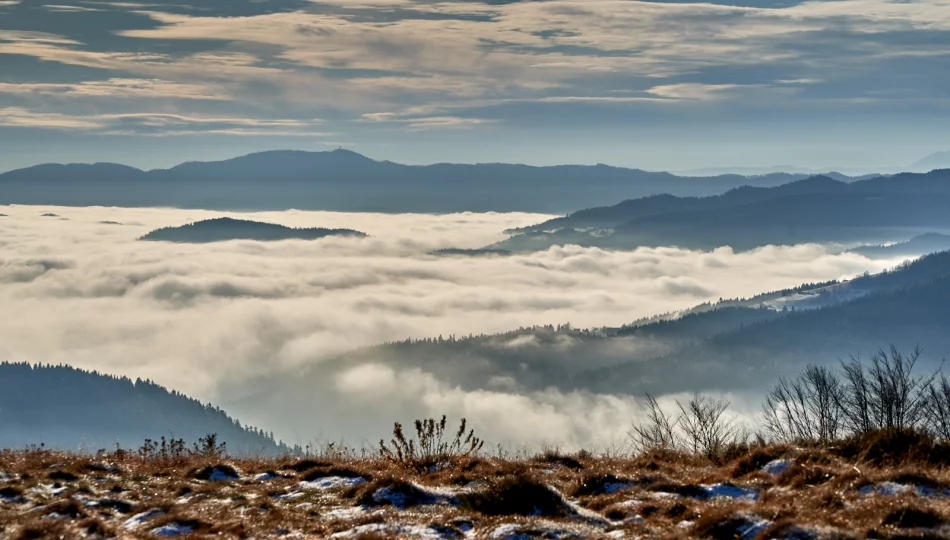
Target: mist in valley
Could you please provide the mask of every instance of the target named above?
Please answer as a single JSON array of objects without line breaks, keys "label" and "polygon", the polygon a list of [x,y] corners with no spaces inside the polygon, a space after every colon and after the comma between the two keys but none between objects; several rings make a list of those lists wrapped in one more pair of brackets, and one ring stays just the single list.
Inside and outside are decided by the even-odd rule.
[{"label": "mist in valley", "polygon": [[[382,214],[289,211],[246,213],[169,209],[84,208],[0,206],[0,328],[0,359],[16,362],[65,364],[106,373],[143,378],[217,405],[246,423],[265,427],[292,445],[341,440],[354,446],[373,445],[397,422],[432,416],[466,417],[488,441],[510,447],[618,447],[640,412],[641,393],[608,390],[573,379],[578,372],[659,356],[673,349],[672,341],[632,335],[606,338],[603,329],[709,302],[882,271],[897,264],[900,259],[873,259],[824,245],[769,246],[739,253],[727,247],[704,252],[667,247],[614,251],[591,247],[559,246],[532,253],[477,256],[434,255],[433,251],[446,248],[477,249],[508,237],[503,231],[544,221],[554,216],[522,213]],[[239,240],[200,245],[137,240],[151,230],[225,216],[299,227],[349,228],[367,233],[367,238],[334,237],[273,242]],[[734,411],[753,423],[763,388],[737,391],[726,383],[731,373],[719,373]],[[663,392],[665,401],[698,390],[671,370]],[[720,382],[713,378],[703,390],[715,390]],[[405,341],[432,339],[432,347]]]}]

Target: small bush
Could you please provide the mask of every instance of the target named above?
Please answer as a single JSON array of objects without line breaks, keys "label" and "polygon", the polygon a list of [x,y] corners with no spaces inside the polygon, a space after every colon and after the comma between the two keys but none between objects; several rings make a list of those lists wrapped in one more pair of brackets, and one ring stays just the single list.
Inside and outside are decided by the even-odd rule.
[{"label": "small bush", "polygon": [[579,470],[584,468],[584,465],[577,459],[568,455],[562,454],[557,450],[547,450],[542,455],[537,458],[538,461],[555,465],[559,465],[574,470]]},{"label": "small bush", "polygon": [[571,495],[575,497],[597,495],[608,493],[618,486],[631,485],[632,481],[620,478],[612,474],[604,475],[588,475],[584,477],[580,481],[571,492]]},{"label": "small bush", "polygon": [[931,434],[916,429],[898,429],[875,430],[849,438],[832,449],[844,458],[865,461],[874,465],[889,466],[896,466],[907,463],[950,464],[950,446],[945,443],[937,443]]},{"label": "small bush", "polygon": [[474,435],[474,430],[467,430],[467,421],[463,418],[453,438],[446,438],[446,416],[443,415],[440,421],[433,419],[415,420],[416,439],[407,438],[400,423],[395,423],[392,438],[389,445],[380,439],[379,448],[380,455],[391,462],[412,468],[429,467],[442,464],[454,458],[476,455],[484,445],[484,441]]},{"label": "small bush", "polygon": [[557,492],[544,484],[526,476],[505,478],[491,483],[487,489],[479,492],[458,495],[461,509],[491,515],[523,515],[566,516],[572,514],[572,509]]},{"label": "small bush", "polygon": [[749,534],[753,529],[756,522],[751,516],[746,516],[727,509],[709,512],[696,521],[691,532],[695,537],[716,540],[733,540],[741,538],[751,538],[755,536]]},{"label": "small bush", "polygon": [[732,471],[732,478],[738,478],[760,470],[766,465],[771,462],[782,457],[788,453],[788,448],[783,446],[757,447],[736,461]]},{"label": "small bush", "polygon": [[357,504],[364,506],[383,506],[390,505],[402,509],[422,505],[436,504],[440,502],[440,498],[407,481],[391,477],[387,477],[371,483],[360,490],[357,496]]},{"label": "small bush", "polygon": [[883,525],[888,525],[903,529],[918,528],[936,528],[941,526],[946,523],[945,518],[934,510],[928,508],[910,507],[906,507],[894,511],[888,514],[883,521]]},{"label": "small bush", "polygon": [[347,467],[317,467],[308,470],[301,478],[304,481],[311,482],[323,478],[332,477],[355,478],[364,478],[371,480],[373,475]]}]

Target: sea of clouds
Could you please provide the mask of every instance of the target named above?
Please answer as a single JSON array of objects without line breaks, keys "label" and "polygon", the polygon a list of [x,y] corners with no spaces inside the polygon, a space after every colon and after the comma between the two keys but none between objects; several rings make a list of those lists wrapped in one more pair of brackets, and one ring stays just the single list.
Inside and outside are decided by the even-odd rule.
[{"label": "sea of clouds", "polygon": [[[656,247],[623,252],[570,246],[508,257],[448,257],[431,255],[431,250],[448,247],[477,248],[505,238],[504,229],[536,223],[552,216],[525,214],[396,215],[291,211],[244,214],[201,210],[0,206],[0,360],[59,363],[154,381],[193,396],[227,406],[243,398],[228,392],[247,381],[311,367],[351,349],[401,339],[502,332],[523,326],[570,323],[574,327],[616,326],[647,316],[687,308],[699,303],[883,270],[894,261],[876,261],[814,245],[770,247],[737,254],[727,247],[708,252]],[[291,442],[306,443],[318,438],[379,439],[381,426],[416,415],[466,416],[490,440],[516,444],[554,444],[565,446],[614,446],[640,409],[634,397],[492,388],[466,390],[423,370],[392,367],[382,359],[374,363],[328,368],[324,382],[314,389],[313,409],[292,408],[309,420],[287,421],[288,407],[235,407],[242,418],[265,426]],[[238,241],[198,245],[137,241],[150,230],[226,215],[299,227],[345,227],[367,232],[371,237],[272,242]],[[756,406],[737,400],[738,409],[752,411]],[[280,403],[279,394],[266,402]]]}]

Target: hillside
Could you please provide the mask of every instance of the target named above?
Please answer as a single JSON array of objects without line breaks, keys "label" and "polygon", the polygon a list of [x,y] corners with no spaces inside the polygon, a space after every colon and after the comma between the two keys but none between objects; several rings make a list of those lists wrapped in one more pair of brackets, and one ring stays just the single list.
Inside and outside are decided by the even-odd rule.
[{"label": "hillside", "polygon": [[637,247],[673,245],[688,248],[707,249],[728,245],[741,251],[769,244],[824,243],[858,244],[902,241],[918,234],[950,229],[950,217],[944,210],[950,202],[950,169],[923,174],[904,174],[863,180],[847,184],[825,177],[816,177],[772,188],[737,188],[719,196],[682,198],[668,195],[625,201],[614,206],[590,209],[511,232],[511,238],[489,247],[514,251],[530,251],[546,249],[552,245],[574,244],[615,249],[633,249]]},{"label": "hillside", "polygon": [[312,240],[331,236],[366,237],[365,233],[348,229],[304,228],[292,228],[275,224],[229,218],[214,218],[176,227],[168,227],[155,230],[141,237],[140,240],[149,241],[162,241],[184,243],[207,243],[241,239],[245,240],[272,241],[293,239]]},{"label": "hillside", "polygon": [[905,257],[910,257],[922,254],[934,253],[950,249],[950,235],[935,233],[926,233],[914,237],[906,241],[885,245],[870,245],[851,249],[850,251],[871,258],[887,259]]},{"label": "hillside", "polygon": [[352,370],[357,366],[385,363],[386,368],[405,373],[424,372],[451,388],[472,392],[484,391],[543,392],[551,389],[624,395],[661,394],[696,391],[732,391],[757,394],[779,377],[798,372],[805,363],[834,365],[853,354],[866,355],[893,343],[906,350],[919,345],[925,353],[920,365],[923,370],[937,367],[943,358],[950,357],[950,338],[945,330],[950,323],[950,252],[941,252],[887,272],[843,282],[818,283],[744,299],[724,301],[615,328],[582,329],[546,326],[523,328],[501,334],[409,340],[356,350],[292,374],[271,374],[231,393],[242,397],[228,404],[232,409],[284,430],[304,430],[312,418],[295,425],[291,412],[305,408],[320,410],[321,422],[344,430],[348,411],[334,409],[332,413],[315,406],[315,392],[338,374]]},{"label": "hillside", "polygon": [[760,176],[722,175],[707,177],[690,177],[605,166],[561,166],[541,167],[507,164],[442,164],[414,166],[374,160],[347,150],[324,152],[275,151],[253,154],[225,161],[186,163],[170,169],[145,171],[112,164],[78,165],[43,165],[0,174],[0,204],[40,204],[70,206],[176,207],[227,210],[265,210],[288,209],[443,213],[463,211],[518,211],[562,213],[582,208],[610,204],[614,201],[663,193],[687,196],[715,195],[742,185],[774,186],[805,178],[805,175],[779,173]]},{"label": "hillside", "polygon": [[188,456],[165,459],[108,453],[96,458],[41,451],[0,453],[4,483],[0,493],[0,533],[9,538],[278,538],[441,539],[490,538],[499,540],[609,538],[798,539],[830,540],[944,538],[949,531],[947,444],[912,440],[911,450],[882,461],[879,453],[890,448],[867,437],[835,446],[802,448],[784,444],[729,447],[729,455],[710,457],[663,450],[603,456],[587,452],[568,454],[553,451],[514,459],[457,453],[435,459],[397,462],[373,454],[366,457],[323,455],[302,459],[235,459]]},{"label": "hillside", "polygon": [[30,444],[92,452],[102,448],[113,449],[117,443],[126,448],[138,448],[146,438],[184,439],[188,445],[210,433],[216,433],[234,455],[272,455],[288,450],[269,436],[256,429],[244,426],[221,410],[162,387],[149,381],[115,377],[64,366],[32,366],[27,364],[1,363],[0,368],[0,448],[22,448]]}]

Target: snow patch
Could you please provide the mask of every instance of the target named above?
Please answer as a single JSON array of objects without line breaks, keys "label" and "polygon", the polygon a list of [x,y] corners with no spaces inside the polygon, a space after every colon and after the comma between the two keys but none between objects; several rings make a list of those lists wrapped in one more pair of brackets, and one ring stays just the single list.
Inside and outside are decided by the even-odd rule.
[{"label": "snow patch", "polygon": [[233,471],[225,468],[219,467],[215,467],[211,472],[207,480],[214,482],[221,481],[226,481],[239,480],[240,476]]},{"label": "snow patch", "polygon": [[497,527],[490,533],[489,537],[498,540],[529,540],[539,538],[554,540],[574,538],[589,538],[598,535],[595,531],[586,527],[571,526],[543,521],[532,523],[520,523],[504,524]]},{"label": "snow patch", "polygon": [[718,498],[725,498],[753,502],[757,500],[759,495],[756,490],[727,484],[712,484],[699,486],[706,492],[706,497],[711,499]]},{"label": "snow patch", "polygon": [[761,519],[757,517],[750,517],[750,521],[748,523],[741,525],[737,528],[738,538],[743,539],[749,539],[757,537],[762,532],[771,525],[770,521]]},{"label": "snow patch", "polygon": [[782,474],[789,469],[793,462],[792,460],[782,459],[778,459],[771,461],[765,465],[760,470],[761,472],[772,476],[777,476]]},{"label": "snow patch", "polygon": [[149,532],[161,536],[176,536],[193,532],[193,528],[177,523],[172,523],[154,528]]},{"label": "snow patch", "polygon": [[419,525],[407,525],[380,523],[361,525],[349,530],[336,533],[330,536],[333,538],[345,538],[358,537],[367,534],[379,534],[389,536],[407,536],[418,538],[436,540],[441,540],[451,538],[459,538],[462,536],[460,532],[448,527],[423,526]]},{"label": "snow patch", "polygon": [[165,512],[161,510],[150,510],[135,515],[124,522],[121,526],[122,529],[127,530],[136,530],[148,521],[159,517],[165,514]]},{"label": "snow patch", "polygon": [[55,487],[52,485],[41,484],[28,489],[27,492],[29,493],[48,496],[56,496],[64,492],[68,489],[66,486]]},{"label": "snow patch", "polygon": [[348,520],[357,518],[367,513],[367,508],[363,507],[347,507],[345,508],[341,508],[333,509],[323,514],[326,519],[341,519]]},{"label": "snow patch", "polygon": [[950,496],[950,490],[944,489],[936,489],[924,486],[911,484],[905,484],[888,481],[876,484],[872,484],[864,486],[858,489],[859,493],[866,496],[873,495],[895,496],[910,493],[914,493],[920,497],[935,497]]},{"label": "snow patch", "polygon": [[364,477],[348,477],[330,476],[316,479],[312,481],[301,481],[298,485],[301,489],[316,490],[322,490],[361,485],[367,481]]}]

